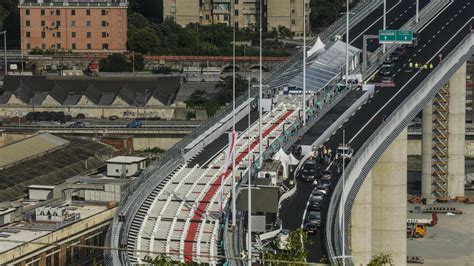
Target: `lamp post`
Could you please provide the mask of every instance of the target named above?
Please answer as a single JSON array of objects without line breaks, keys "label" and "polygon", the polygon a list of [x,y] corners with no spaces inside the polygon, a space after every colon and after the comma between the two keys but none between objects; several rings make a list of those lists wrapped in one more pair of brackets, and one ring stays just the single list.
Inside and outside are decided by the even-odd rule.
[{"label": "lamp post", "polygon": [[0,34],[1,34],[5,35],[4,36],[4,75],[6,76],[8,75],[7,60],[7,45],[6,41],[7,35],[6,36],[7,31],[6,30],[2,32],[0,32]]},{"label": "lamp post", "polygon": [[[251,156],[251,140],[250,142],[251,134],[250,128],[251,126],[250,113],[249,111],[248,118],[248,129],[247,136],[248,154],[247,152],[248,160],[248,245],[248,265],[252,265],[252,229],[251,216],[252,218],[251,208],[252,210],[251,203],[251,189],[252,185],[251,172],[252,165]],[[250,75],[248,78],[248,98],[250,101]]]},{"label": "lamp post", "polygon": [[[384,0],[383,7],[383,30],[386,30],[386,4],[387,6],[386,0]],[[386,51],[386,44],[384,44],[382,45],[383,49],[383,53],[387,52]]]},{"label": "lamp post", "polygon": [[259,108],[259,167],[261,167],[263,162],[263,158],[262,129],[263,125],[262,124],[262,111],[263,113],[262,104],[262,93],[263,95],[262,88],[262,37],[263,25],[262,27],[263,19],[263,1],[261,0],[260,3],[260,7],[259,28],[259,81],[259,100],[258,104]]},{"label": "lamp post", "polygon": [[346,75],[345,82],[346,90],[348,87],[349,69],[349,14],[350,16],[349,9],[349,0],[347,0],[346,5],[346,69],[345,67]]},{"label": "lamp post", "polygon": [[306,0],[304,0],[303,3],[303,53],[303,100],[303,126],[307,125],[306,124]]},{"label": "lamp post", "polygon": [[419,21],[419,0],[416,0],[416,23],[420,22]]}]

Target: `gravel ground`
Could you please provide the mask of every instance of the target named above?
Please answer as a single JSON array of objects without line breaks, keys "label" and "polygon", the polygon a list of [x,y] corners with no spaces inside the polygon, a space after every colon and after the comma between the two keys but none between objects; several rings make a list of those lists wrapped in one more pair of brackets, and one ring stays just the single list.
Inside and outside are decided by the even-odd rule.
[{"label": "gravel ground", "polygon": [[[425,238],[415,239],[411,240],[407,238],[407,256],[421,256],[424,260],[424,265],[474,265],[474,204],[469,205],[462,203],[449,203],[447,204],[437,204],[433,206],[446,207],[454,207],[463,210],[463,214],[454,216],[446,216],[446,214],[438,214],[438,224],[433,227],[427,227],[427,232]],[[408,218],[430,218],[432,214],[414,213],[408,213]],[[408,210],[414,209],[415,204],[408,204]]]}]

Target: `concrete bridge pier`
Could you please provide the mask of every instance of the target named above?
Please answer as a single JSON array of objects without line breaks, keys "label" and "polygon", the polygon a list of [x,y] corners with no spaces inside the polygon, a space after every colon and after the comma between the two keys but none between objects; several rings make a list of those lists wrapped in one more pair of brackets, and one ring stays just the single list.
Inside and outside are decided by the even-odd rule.
[{"label": "concrete bridge pier", "polygon": [[383,154],[372,169],[360,190],[355,200],[353,207],[351,221],[351,237],[352,259],[355,265],[367,265],[372,256],[383,253],[392,255],[394,265],[406,265],[407,243],[406,243],[407,191],[407,130],[405,129],[394,141]]},{"label": "concrete bridge pier", "polygon": [[[442,195],[439,191],[439,185],[441,181],[445,181],[444,186],[447,192],[444,194],[451,199],[457,196],[464,196],[465,168],[465,138],[466,82],[466,64],[463,64],[450,79],[447,85],[447,110],[448,110],[446,123],[447,131],[447,139],[443,140],[446,147],[447,153],[441,164],[446,171],[440,180],[437,174],[442,167],[437,167],[440,163],[435,160],[443,154],[435,147],[440,145],[444,138],[438,136],[441,135],[437,129],[439,117],[437,117],[436,109],[431,102],[423,111],[422,160],[422,196],[431,200]],[[440,100],[436,98],[434,101]]]}]

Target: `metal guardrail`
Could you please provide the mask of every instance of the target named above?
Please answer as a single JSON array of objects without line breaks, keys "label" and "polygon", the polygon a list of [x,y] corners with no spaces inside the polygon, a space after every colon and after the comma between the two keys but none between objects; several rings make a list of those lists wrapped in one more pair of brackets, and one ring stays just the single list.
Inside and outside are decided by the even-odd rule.
[{"label": "metal guardrail", "polygon": [[[442,65],[436,67],[432,73],[404,100],[388,118],[365,142],[351,160],[346,169],[344,177],[346,186],[351,188],[342,195],[342,183],[341,178],[337,184],[330,202],[330,208],[328,209],[326,234],[328,255],[332,263],[341,263],[336,257],[342,254],[341,246],[342,241],[349,241],[341,238],[342,230],[349,236],[349,222],[351,218],[353,202],[368,173],[380,157],[390,144],[434,96],[436,93],[474,52],[474,34],[470,33],[446,57]],[[339,203],[343,197],[345,201],[344,209],[345,219],[341,227],[341,221],[342,213],[339,212]],[[350,254],[350,250],[346,250],[345,254]],[[346,243],[346,248],[351,243]]]}]

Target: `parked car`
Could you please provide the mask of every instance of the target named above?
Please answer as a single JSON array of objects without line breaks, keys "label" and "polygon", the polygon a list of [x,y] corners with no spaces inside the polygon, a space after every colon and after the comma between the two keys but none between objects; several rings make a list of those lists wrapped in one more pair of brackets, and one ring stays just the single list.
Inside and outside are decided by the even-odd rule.
[{"label": "parked car", "polygon": [[312,194],[310,198],[310,201],[322,201],[324,196],[325,195],[319,194],[314,195]]},{"label": "parked car", "polygon": [[316,180],[314,180],[313,183],[313,187],[316,187],[318,185],[318,181]]},{"label": "parked car", "polygon": [[312,195],[316,195],[314,194],[319,193],[323,195],[324,196],[326,196],[328,192],[328,190],[324,189],[319,189],[318,187],[314,187],[312,193]]},{"label": "parked car", "polygon": [[328,190],[329,192],[330,184],[321,184],[317,186],[316,189],[319,190],[323,190],[327,192]]},{"label": "parked car", "polygon": [[299,176],[301,180],[309,182],[313,181],[316,174],[316,161],[312,160],[309,160],[305,162],[300,172]]},{"label": "parked car", "polygon": [[127,128],[140,128],[142,124],[141,121],[137,120],[136,120],[129,122],[126,127]]},{"label": "parked car", "polygon": [[312,223],[318,226],[320,226],[321,222],[321,213],[318,211],[310,211],[308,214],[307,219],[307,223]]},{"label": "parked car", "polygon": [[304,228],[305,231],[309,234],[317,234],[318,226],[316,224],[310,223],[305,223]]},{"label": "parked car", "polygon": [[321,209],[321,201],[319,200],[315,200],[311,199],[309,202],[308,206],[308,210],[311,211],[320,211]]},{"label": "parked car", "polygon": [[75,122],[69,125],[70,128],[85,128],[85,123],[77,121],[78,122]]},{"label": "parked car", "polygon": [[383,65],[380,69],[380,71],[379,71],[381,75],[386,76],[391,76],[393,73],[393,65],[391,64],[386,64],[388,65]]},{"label": "parked car", "polygon": [[322,176],[321,179],[331,180],[332,179],[332,175],[331,171],[328,171],[326,170],[322,172]]}]

